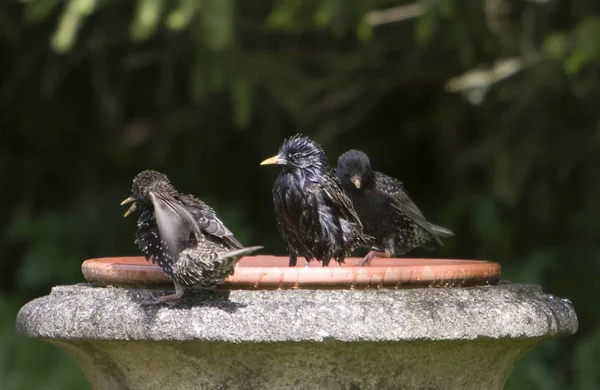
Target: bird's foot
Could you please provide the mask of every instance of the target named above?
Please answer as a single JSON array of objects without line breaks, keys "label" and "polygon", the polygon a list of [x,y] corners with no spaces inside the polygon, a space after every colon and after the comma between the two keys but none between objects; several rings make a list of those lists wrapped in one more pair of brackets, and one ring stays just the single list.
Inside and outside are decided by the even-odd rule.
[{"label": "bird's foot", "polygon": [[290,255],[289,258],[289,267],[295,267],[297,263],[297,256],[295,255]]},{"label": "bird's foot", "polygon": [[389,255],[385,252],[375,251],[372,251],[368,252],[364,259],[357,264],[360,266],[366,266],[370,265],[370,262],[376,257],[385,258],[389,258]]},{"label": "bird's foot", "polygon": [[151,303],[156,305],[165,303],[170,304],[176,303],[174,302],[178,300],[183,296],[176,293],[162,296],[157,296],[151,293],[150,292]]},{"label": "bird's foot", "polygon": [[184,291],[183,287],[176,284],[176,286],[175,284],[176,290],[174,294],[172,294],[161,296],[156,296],[150,292],[150,296],[152,300],[152,303],[156,304],[169,303],[171,304],[178,300],[182,298]]}]

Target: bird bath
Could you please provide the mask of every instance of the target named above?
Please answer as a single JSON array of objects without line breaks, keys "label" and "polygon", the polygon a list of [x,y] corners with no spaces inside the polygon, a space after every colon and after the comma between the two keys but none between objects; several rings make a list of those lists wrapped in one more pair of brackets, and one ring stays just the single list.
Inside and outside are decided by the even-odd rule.
[{"label": "bird bath", "polygon": [[217,292],[191,293],[172,305],[151,305],[149,297],[152,289],[173,289],[161,269],[139,257],[108,258],[88,260],[81,266],[87,284],[54,287],[50,295],[28,302],[17,316],[17,333],[51,343],[66,351],[83,369],[94,389],[134,389],[261,388],[278,389],[331,388],[354,389],[501,389],[513,365],[533,347],[546,339],[574,334],[577,329],[577,319],[570,303],[543,293],[540,287],[499,283],[500,265],[490,262],[436,259],[375,259],[368,268],[355,265],[362,259],[350,258],[341,266],[333,262],[325,269],[314,261],[306,268],[300,258],[296,267],[287,267],[288,257],[250,256],[241,260],[235,272]]},{"label": "bird bath", "polygon": [[[332,260],[329,267],[322,267],[320,263],[313,261],[305,268],[303,259],[294,267],[288,267],[288,257],[266,256],[245,256],[238,264],[235,274],[227,278],[221,290],[244,289],[287,289],[310,288],[330,289],[397,288],[424,286],[458,286],[496,284],[500,274],[500,265],[496,263],[470,260],[428,259],[374,259],[368,267],[357,266],[362,259],[356,258],[347,258],[342,266]],[[82,266],[82,273],[87,281],[103,285],[172,285],[170,281],[158,266],[152,265],[142,257],[122,257],[93,259],[85,261]]]}]

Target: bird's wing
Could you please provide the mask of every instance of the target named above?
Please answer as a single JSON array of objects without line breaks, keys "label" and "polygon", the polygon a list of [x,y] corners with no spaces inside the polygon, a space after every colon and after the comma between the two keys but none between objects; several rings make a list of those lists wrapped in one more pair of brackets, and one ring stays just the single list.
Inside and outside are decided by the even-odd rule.
[{"label": "bird's wing", "polygon": [[435,225],[428,222],[422,213],[410,198],[402,183],[398,180],[386,175],[376,172],[375,177],[376,185],[378,190],[388,195],[393,201],[392,205],[399,213],[408,218],[413,222],[433,235],[436,236]]},{"label": "bird's wing", "polygon": [[220,238],[227,243],[230,247],[235,248],[243,248],[242,244],[236,239],[231,231],[224,225],[222,221],[217,218],[215,214],[209,214],[205,215],[198,219],[198,224],[203,231],[209,234]]},{"label": "bird's wing", "polygon": [[161,239],[166,245],[168,251],[174,260],[177,258],[178,254],[186,244],[190,242],[190,237],[195,238],[195,235],[201,234],[200,229],[190,212],[179,202],[171,196],[150,192],[149,195],[154,207],[154,211]]},{"label": "bird's wing", "polygon": [[295,245],[290,245],[290,241],[298,242],[297,234],[294,230],[290,228],[291,222],[289,219],[288,213],[283,202],[274,201],[274,205],[277,227],[284,241],[288,247],[288,249]]},{"label": "bird's wing", "polygon": [[235,238],[233,234],[216,215],[215,211],[209,206],[200,200],[190,195],[180,197],[182,200],[190,210],[199,228],[205,233],[219,238],[226,242],[231,248],[243,248],[242,244]]},{"label": "bird's wing", "polygon": [[278,175],[273,191],[273,201],[277,227],[287,247],[288,251],[292,254],[310,257],[311,250],[305,246],[305,240],[302,239],[303,235],[307,233],[306,229],[302,230],[297,225],[302,215],[302,207],[299,206],[299,201],[292,201],[293,194],[289,192],[288,184],[283,177]]},{"label": "bird's wing", "polygon": [[320,183],[321,188],[335,207],[343,216],[347,220],[361,227],[362,230],[362,224],[353,206],[352,201],[348,198],[343,189],[339,179],[331,169],[324,174],[324,178]]}]

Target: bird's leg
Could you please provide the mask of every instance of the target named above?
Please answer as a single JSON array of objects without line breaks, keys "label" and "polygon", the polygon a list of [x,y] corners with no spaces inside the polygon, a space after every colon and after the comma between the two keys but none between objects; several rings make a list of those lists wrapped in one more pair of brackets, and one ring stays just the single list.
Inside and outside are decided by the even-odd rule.
[{"label": "bird's leg", "polygon": [[357,264],[360,266],[364,266],[369,265],[373,258],[377,257],[384,258],[389,258],[390,256],[387,252],[375,251],[371,251],[370,250],[362,261]]},{"label": "bird's leg", "polygon": [[290,253],[289,258],[289,267],[295,267],[297,263],[297,255],[292,253]]},{"label": "bird's leg", "polygon": [[183,286],[175,282],[174,284],[175,286],[175,293],[173,294],[157,297],[152,294],[150,294],[153,300],[153,303],[158,304],[179,300],[184,294],[184,290]]}]

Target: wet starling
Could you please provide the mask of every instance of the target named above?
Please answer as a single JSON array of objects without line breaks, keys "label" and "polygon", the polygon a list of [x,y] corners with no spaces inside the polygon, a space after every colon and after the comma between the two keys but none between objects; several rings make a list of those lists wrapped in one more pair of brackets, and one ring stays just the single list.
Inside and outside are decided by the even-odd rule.
[{"label": "wet starling", "polygon": [[419,246],[434,249],[427,244],[434,238],[441,245],[440,237],[445,237],[454,235],[451,231],[428,222],[421,212],[409,197],[401,182],[389,176],[372,170],[368,156],[363,152],[355,150],[349,150],[339,157],[336,173],[353,204],[364,226],[364,232],[374,238],[373,243],[375,247],[383,248],[385,251],[371,250],[360,264],[367,265],[375,257],[390,257],[394,255],[401,255]]},{"label": "wet starling", "polygon": [[369,238],[362,234],[362,226],[349,198],[345,194],[338,179],[329,164],[326,156],[320,145],[305,136],[297,135],[284,141],[277,155],[263,161],[260,165],[277,164],[283,167],[276,180],[273,190],[273,199],[278,228],[288,248],[290,258],[289,265],[296,266],[297,256],[304,256],[307,262],[313,259],[321,261],[323,266],[328,266],[331,258],[341,263],[350,252],[360,246],[368,246]]},{"label": "wet starling", "polygon": [[142,213],[138,220],[135,242],[147,259],[152,258],[173,282],[176,290],[175,294],[154,298],[157,303],[176,300],[182,297],[186,288],[198,287],[204,289],[211,289],[223,282],[227,276],[233,274],[235,265],[242,256],[262,248],[261,246],[244,248],[241,244],[216,216],[214,211],[207,205],[193,196],[178,193],[164,174],[149,169],[138,174],[133,180],[131,197],[123,201],[121,205],[134,202],[124,215],[127,216],[137,209]]}]

